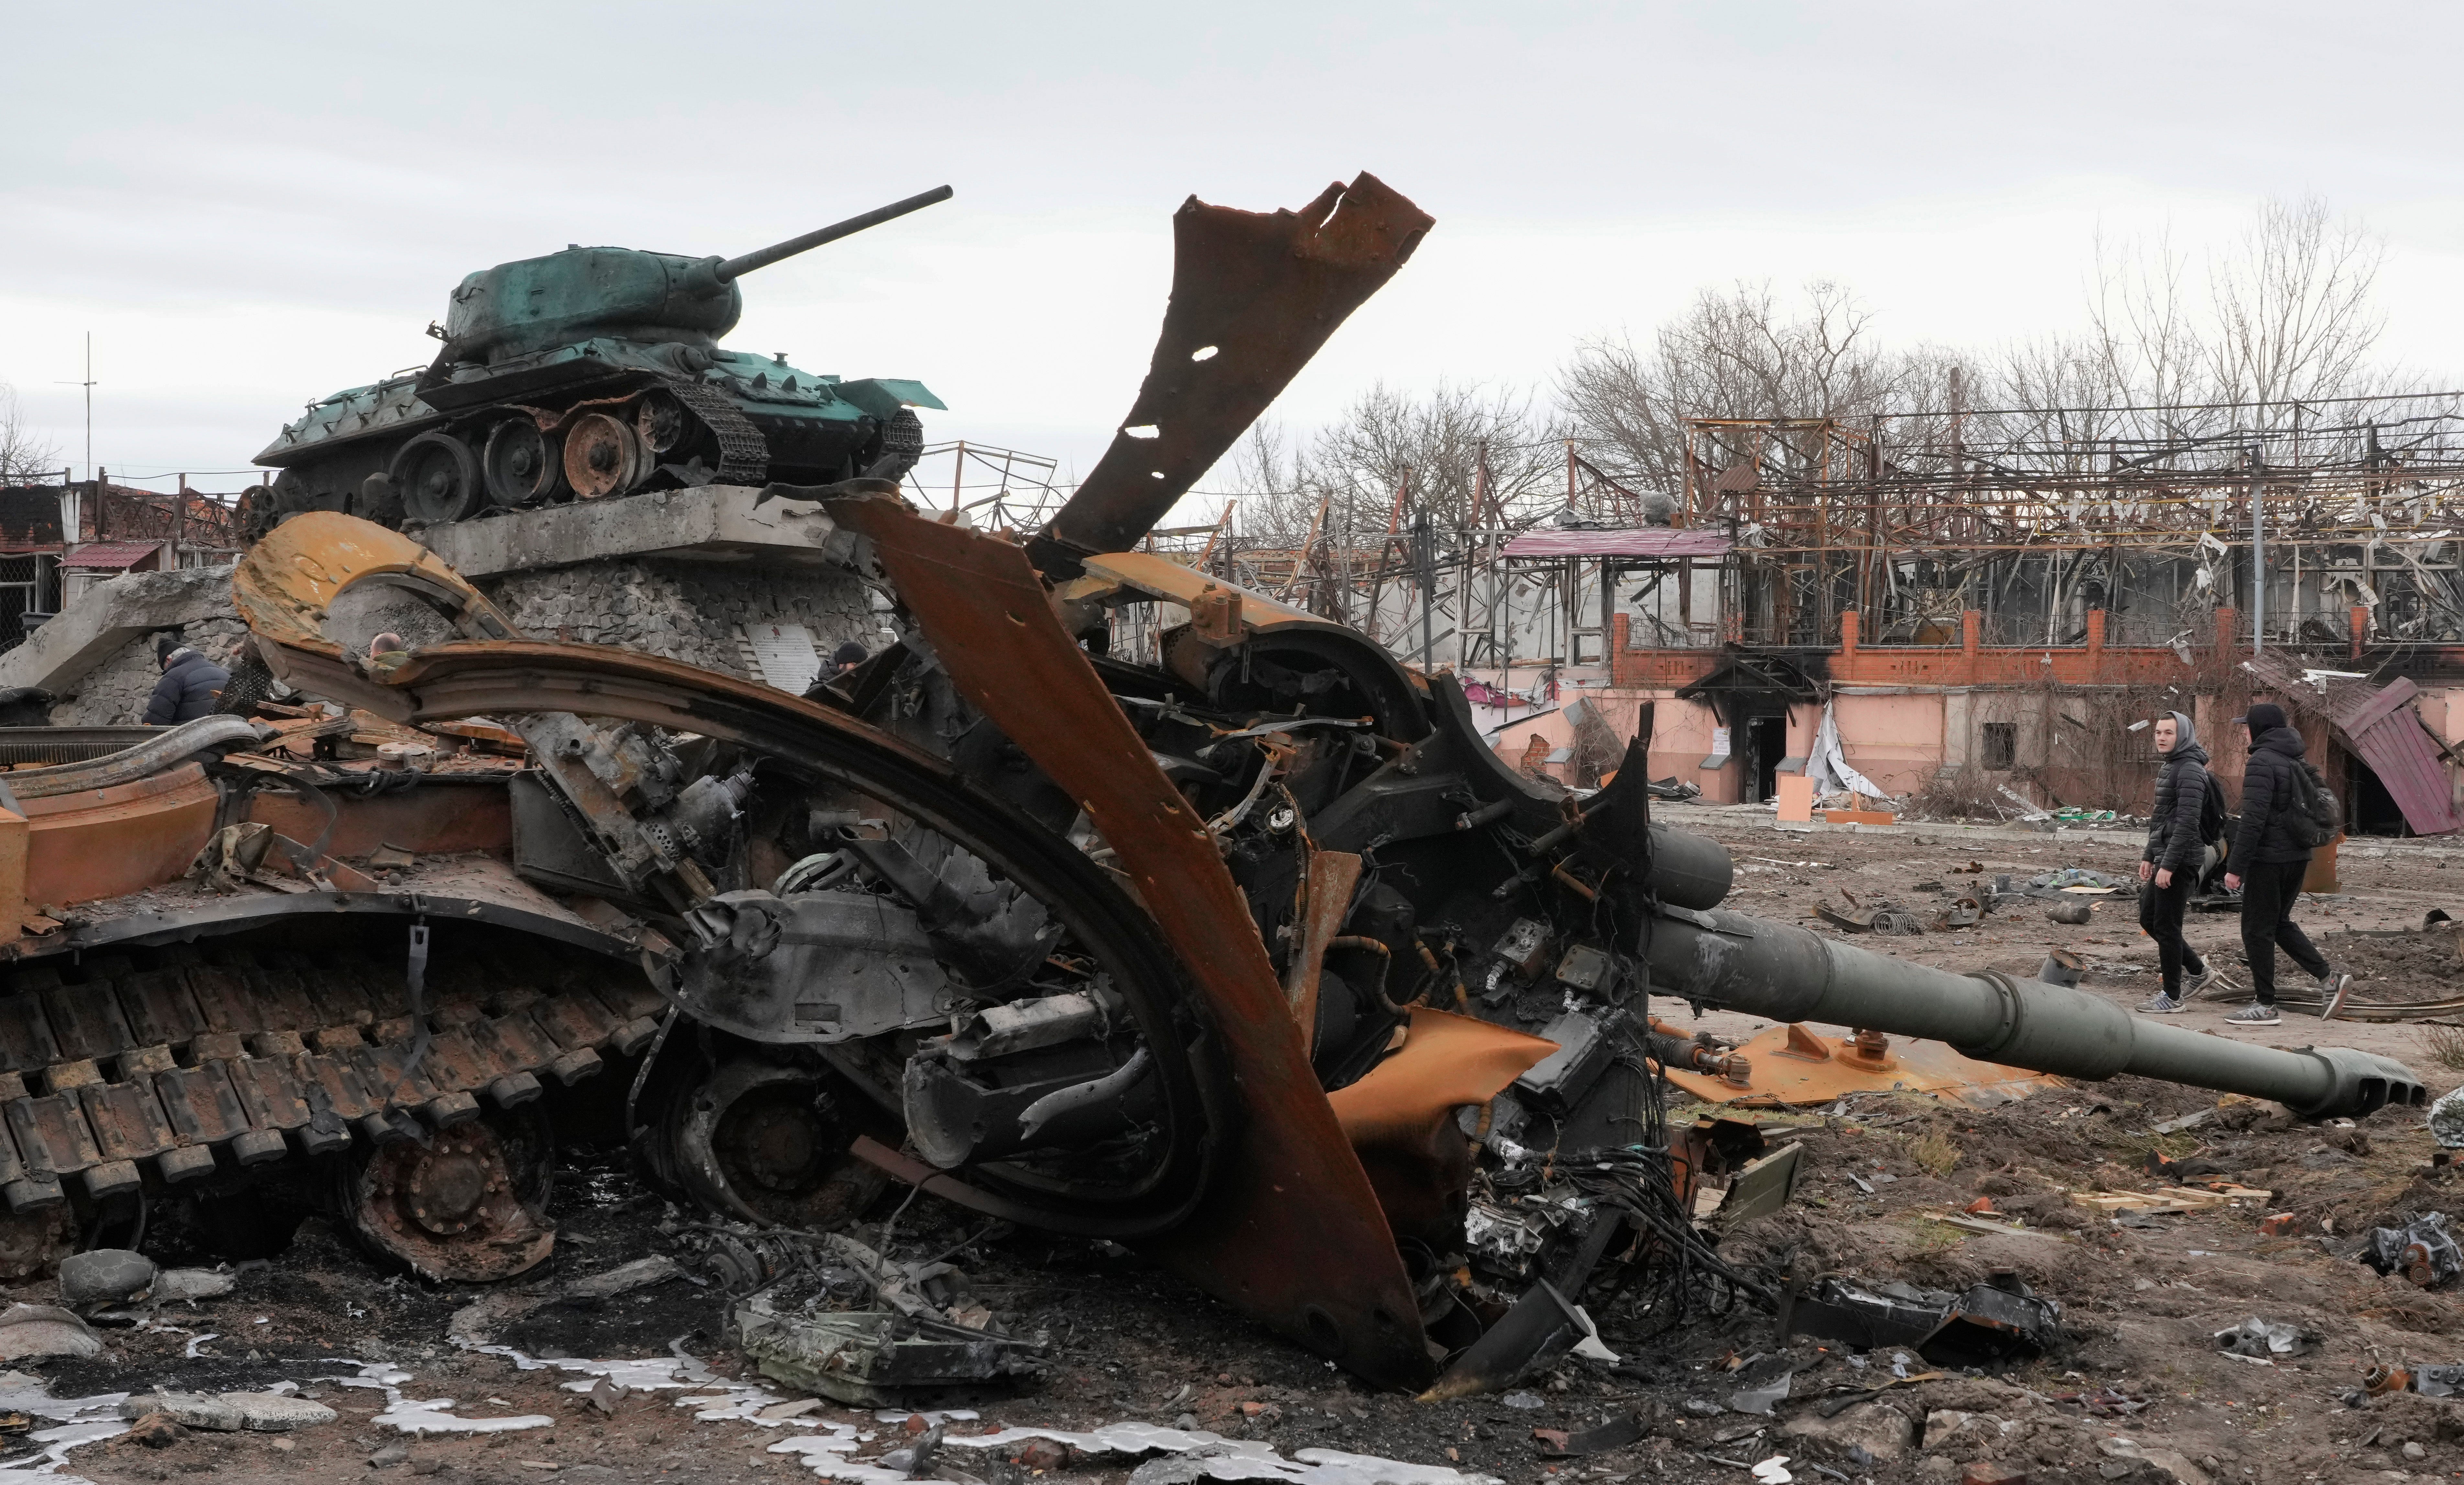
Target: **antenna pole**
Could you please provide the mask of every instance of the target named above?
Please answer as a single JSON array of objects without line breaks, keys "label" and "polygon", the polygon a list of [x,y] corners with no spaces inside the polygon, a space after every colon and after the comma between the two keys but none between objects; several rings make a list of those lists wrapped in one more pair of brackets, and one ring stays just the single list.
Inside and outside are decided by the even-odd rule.
[{"label": "antenna pole", "polygon": [[97,384],[92,375],[92,336],[89,330],[85,335],[85,380],[59,384],[79,386],[84,389],[85,407],[85,466],[90,481],[95,476],[92,442],[92,389]]}]

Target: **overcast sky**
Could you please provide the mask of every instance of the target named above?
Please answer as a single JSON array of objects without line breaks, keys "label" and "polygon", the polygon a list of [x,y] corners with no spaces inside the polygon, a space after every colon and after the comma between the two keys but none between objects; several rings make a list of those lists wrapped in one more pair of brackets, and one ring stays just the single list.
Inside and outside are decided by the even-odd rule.
[{"label": "overcast sky", "polygon": [[115,475],[241,471],[301,404],[428,360],[448,290],[473,269],[581,242],[732,255],[946,181],[955,201],[745,279],[746,319],[728,343],[825,372],[921,378],[951,406],[927,432],[1042,452],[1089,469],[1142,377],[1170,275],[1169,215],[1186,194],[1251,210],[1303,204],[1329,181],[1373,170],[1439,220],[1413,263],[1347,324],[1270,415],[1305,428],[1375,380],[1544,383],[1580,337],[1648,328],[1705,284],[1831,276],[1857,288],[1885,339],[1981,344],[2078,322],[2094,236],[2168,230],[2178,246],[2224,241],[2263,197],[2318,192],[2390,239],[2382,290],[2395,357],[2444,377],[2464,321],[2464,207],[2452,79],[2464,27],[2454,7],[2219,5],[1163,6],[580,4],[209,6],[119,0],[108,6],[14,4],[0,22],[13,63],[0,100],[0,372],[68,462],[83,464],[82,336],[94,332],[94,458]]}]

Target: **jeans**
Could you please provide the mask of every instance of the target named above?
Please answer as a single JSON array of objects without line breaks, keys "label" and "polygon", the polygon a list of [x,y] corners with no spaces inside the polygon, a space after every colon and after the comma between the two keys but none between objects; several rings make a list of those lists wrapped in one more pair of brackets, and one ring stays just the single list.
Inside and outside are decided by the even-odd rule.
[{"label": "jeans", "polygon": [[2183,926],[2196,867],[2175,873],[2170,887],[2157,888],[2152,878],[2141,885],[2139,901],[2140,924],[2158,944],[2164,994],[2177,1001],[2181,998],[2181,983],[2185,970],[2193,975],[2205,974],[2207,968],[2199,954],[2184,941]]},{"label": "jeans", "polygon": [[2284,863],[2254,862],[2243,875],[2241,934],[2257,1003],[2272,1007],[2276,1001],[2276,949],[2280,946],[2302,969],[2322,979],[2328,972],[2328,964],[2290,917],[2309,864],[2306,859]]}]

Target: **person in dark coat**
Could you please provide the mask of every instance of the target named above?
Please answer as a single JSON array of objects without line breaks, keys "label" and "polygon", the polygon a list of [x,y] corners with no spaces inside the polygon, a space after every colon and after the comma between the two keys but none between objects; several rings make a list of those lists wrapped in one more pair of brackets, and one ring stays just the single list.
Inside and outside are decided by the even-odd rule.
[{"label": "person in dark coat", "polygon": [[2275,982],[2276,951],[2280,946],[2303,970],[2319,978],[2324,1017],[2342,1008],[2351,976],[2333,970],[2290,916],[2301,889],[2312,852],[2295,843],[2286,826],[2289,812],[2299,808],[2299,788],[2296,774],[2303,765],[2305,743],[2277,704],[2262,702],[2253,705],[2246,719],[2252,742],[2243,780],[2239,823],[2227,857],[2226,888],[2242,893],[2241,933],[2255,996],[2254,1004],[2227,1017],[2228,1025],[2251,1027],[2278,1025]]},{"label": "person in dark coat", "polygon": [[2152,1013],[2174,1013],[2209,985],[2211,975],[2201,956],[2184,941],[2183,925],[2189,899],[2203,864],[2206,847],[2199,830],[2207,791],[2216,787],[2207,770],[2208,755],[2197,741],[2192,719],[2176,710],[2154,723],[2155,744],[2162,759],[2146,842],[2138,871],[2143,884],[2140,899],[2140,924],[2157,943],[2162,973],[2162,988],[2142,1008]]},{"label": "person in dark coat", "polygon": [[220,694],[231,678],[228,669],[213,663],[192,649],[180,646],[175,636],[165,635],[157,642],[156,653],[163,674],[152,692],[141,721],[147,725],[172,725],[213,714]]}]

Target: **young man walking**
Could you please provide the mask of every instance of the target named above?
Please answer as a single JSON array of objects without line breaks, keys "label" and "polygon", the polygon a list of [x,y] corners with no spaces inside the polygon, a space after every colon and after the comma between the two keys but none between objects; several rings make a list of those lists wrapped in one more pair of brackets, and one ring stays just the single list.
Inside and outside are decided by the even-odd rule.
[{"label": "young man walking", "polygon": [[2141,1008],[2153,1013],[2174,1013],[2209,985],[2210,971],[2198,953],[2184,942],[2183,927],[2188,902],[2203,864],[2206,843],[2202,829],[2203,811],[2214,784],[2207,769],[2208,755],[2198,742],[2190,717],[2172,711],[2154,723],[2154,742],[2162,760],[2140,873],[2140,923],[2158,945],[2163,987]]},{"label": "young man walking", "polygon": [[2278,1025],[2275,980],[2276,949],[2280,946],[2303,970],[2318,977],[2322,996],[2321,1017],[2331,1017],[2343,1007],[2351,976],[2334,971],[2289,916],[2300,892],[2312,852],[2293,843],[2286,817],[2299,807],[2304,743],[2278,705],[2263,702],[2251,707],[2247,720],[2252,743],[2244,775],[2239,824],[2227,858],[2226,887],[2242,893],[2241,933],[2255,996],[2254,1004],[2226,1017],[2232,1027],[2262,1027]]}]

